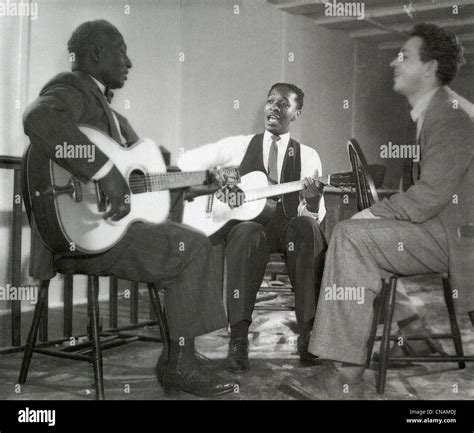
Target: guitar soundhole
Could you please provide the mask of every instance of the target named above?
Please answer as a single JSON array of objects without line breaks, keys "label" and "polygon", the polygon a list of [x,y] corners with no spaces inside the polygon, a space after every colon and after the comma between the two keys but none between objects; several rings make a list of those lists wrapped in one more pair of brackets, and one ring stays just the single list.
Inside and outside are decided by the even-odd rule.
[{"label": "guitar soundhole", "polygon": [[130,189],[133,194],[138,194],[147,192],[146,175],[141,171],[137,169],[131,172],[129,179],[129,183]]}]

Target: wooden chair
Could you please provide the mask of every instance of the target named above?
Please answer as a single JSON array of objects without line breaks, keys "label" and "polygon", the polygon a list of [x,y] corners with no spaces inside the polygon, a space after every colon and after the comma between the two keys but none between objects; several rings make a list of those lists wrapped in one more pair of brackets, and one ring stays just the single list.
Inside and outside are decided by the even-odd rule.
[{"label": "wooden chair", "polygon": [[[434,334],[429,337],[435,339],[452,339],[455,349],[456,355],[424,356],[390,356],[390,341],[399,337],[390,335],[395,305],[398,279],[401,275],[394,275],[390,277],[389,282],[383,281],[381,293],[376,298],[374,302],[374,318],[368,345],[367,367],[370,362],[376,337],[377,325],[382,322],[383,326],[379,359],[378,375],[376,384],[377,392],[382,395],[385,389],[386,377],[389,361],[395,360],[402,361],[425,362],[457,362],[461,369],[465,368],[465,362],[474,361],[474,356],[464,356],[461,336],[456,316],[451,288],[449,282],[449,276],[446,272],[439,274],[429,274],[442,280],[445,300],[449,317],[451,330],[451,334]],[[358,208],[362,210],[369,207],[378,200],[378,195],[367,168],[367,164],[360,147],[355,139],[350,139],[347,146],[356,185],[356,192]],[[471,321],[474,326],[474,312],[470,312]],[[414,336],[409,339],[424,339],[424,336]]]},{"label": "wooden chair", "polygon": [[[85,343],[80,343],[60,348],[54,347],[58,341],[47,342],[36,346],[37,335],[44,309],[47,305],[48,288],[51,280],[41,280],[38,296],[38,301],[34,313],[32,324],[28,335],[18,382],[23,385],[26,381],[33,352],[56,357],[89,362],[93,365],[96,399],[101,400],[105,399],[103,376],[103,365],[102,350],[139,340],[141,338],[119,334],[112,337],[110,332],[101,333],[100,326],[98,295],[99,291],[99,277],[95,275],[88,275],[87,311],[88,323],[87,330],[89,341]],[[169,334],[165,316],[161,304],[157,287],[153,284],[148,284],[148,288],[151,302],[158,321],[164,353],[167,354],[169,349]],[[106,338],[101,342],[101,334]]]},{"label": "wooden chair", "polygon": [[[60,349],[47,347],[59,342],[49,342],[36,346],[38,330],[42,321],[41,330],[43,334],[41,340],[47,340],[47,315],[43,314],[48,304],[48,291],[50,280],[41,280],[37,304],[35,308],[32,324],[28,335],[19,377],[19,384],[25,384],[33,353],[35,352],[56,357],[90,362],[93,366],[96,394],[97,399],[104,400],[103,366],[102,349],[113,347],[140,339],[139,337],[126,336],[118,333],[112,338],[106,338],[111,336],[111,331],[102,333],[105,337],[106,342],[101,342],[101,337],[98,296],[99,292],[99,277],[95,275],[88,275],[87,308],[88,325],[87,330],[89,342],[71,345]],[[165,315],[159,298],[158,287],[148,282],[148,289],[153,310],[156,316],[160,331],[163,350],[167,356],[169,349],[169,333]],[[23,157],[21,173],[23,199],[28,218],[31,226],[31,216],[30,199],[28,195],[28,174],[26,168],[30,148],[27,148]],[[68,275],[65,279],[67,297],[72,302],[72,276]],[[138,296],[138,282],[132,282]],[[114,280],[114,288],[116,292],[116,280]]]}]

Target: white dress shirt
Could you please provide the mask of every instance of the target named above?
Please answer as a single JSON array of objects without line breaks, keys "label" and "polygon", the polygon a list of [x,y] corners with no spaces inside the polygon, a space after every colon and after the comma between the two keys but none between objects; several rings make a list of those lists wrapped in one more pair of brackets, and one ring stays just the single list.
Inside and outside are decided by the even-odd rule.
[{"label": "white dress shirt", "polygon": [[[110,160],[102,166],[92,177],[92,179],[97,181],[101,179],[107,175],[114,166],[113,162]],[[112,114],[118,131],[123,144],[126,141],[122,135],[119,122],[113,110],[111,109]],[[99,88],[102,94],[105,94],[105,88],[104,84],[99,81],[91,75],[90,76]],[[104,95],[104,99],[106,99],[105,97]]]},{"label": "white dress shirt", "polygon": [[[225,138],[217,142],[204,145],[192,150],[187,151],[180,156],[177,162],[178,167],[183,171],[202,170],[206,170],[215,167],[223,167],[238,166],[241,164],[251,140],[255,135],[239,135]],[[322,176],[322,167],[320,158],[315,150],[301,143],[301,172],[300,179],[313,176],[318,177]],[[280,136],[281,139],[277,141],[278,149],[278,157],[277,161],[278,173],[278,178],[281,179],[281,175],[284,157],[287,149],[291,134],[287,133]],[[306,208],[306,202],[303,197],[298,208],[298,216],[310,216],[322,222],[326,212],[324,201],[324,196],[320,201],[318,213],[309,212]],[[265,168],[268,172],[268,161],[270,149],[272,141],[270,132],[265,131],[263,139],[263,160]]]}]

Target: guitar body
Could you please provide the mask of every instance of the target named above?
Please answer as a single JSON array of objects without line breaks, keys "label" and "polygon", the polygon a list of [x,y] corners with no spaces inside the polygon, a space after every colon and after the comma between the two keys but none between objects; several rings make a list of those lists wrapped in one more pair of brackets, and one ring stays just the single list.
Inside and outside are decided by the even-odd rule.
[{"label": "guitar body", "polygon": [[[38,231],[45,244],[52,250],[58,253],[64,252],[99,253],[108,250],[122,238],[130,225],[138,221],[153,223],[160,223],[166,220],[170,205],[170,194],[167,190],[134,194],[130,195],[131,212],[119,221],[104,220],[103,215],[110,207],[98,188],[98,182],[92,181],[84,183],[73,177],[71,173],[43,155],[35,146],[31,146],[27,162],[27,187],[31,208]],[[166,173],[166,166],[158,146],[150,140],[141,140],[129,148],[125,148],[116,143],[113,139],[99,130],[91,127],[81,126],[80,130],[103,152],[109,157],[130,185],[131,183],[144,182],[143,178],[145,173]],[[61,187],[65,187],[73,180],[70,191],[59,193]]]},{"label": "guitar body", "polygon": [[[185,203],[182,222],[202,232],[212,240],[221,236],[232,228],[237,222],[254,220],[264,225],[268,221],[276,208],[276,201],[269,199],[262,199],[246,202],[241,206],[231,209],[228,204],[220,201],[215,194],[197,197],[192,201]],[[268,179],[265,173],[259,171],[255,171],[242,176],[240,182],[236,185],[245,193],[256,189],[268,187],[269,183]],[[212,201],[212,209],[210,205]]]}]

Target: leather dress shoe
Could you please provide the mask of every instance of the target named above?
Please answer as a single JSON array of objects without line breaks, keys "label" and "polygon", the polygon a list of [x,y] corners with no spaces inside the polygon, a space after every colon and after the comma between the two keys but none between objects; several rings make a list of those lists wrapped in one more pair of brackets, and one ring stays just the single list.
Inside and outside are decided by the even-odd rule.
[{"label": "leather dress shoe", "polygon": [[[228,363],[227,359],[211,359],[196,351],[195,350],[194,357],[195,355],[195,360],[199,369],[202,373],[217,373],[224,370]],[[156,370],[157,376],[160,382],[167,365],[167,361],[162,354],[158,359],[156,366]]]},{"label": "leather dress shoe", "polygon": [[179,360],[176,368],[173,369],[168,366],[163,372],[160,382],[167,394],[175,394],[180,391],[186,392],[201,397],[213,397],[232,392],[241,384],[237,380],[223,379],[215,374],[202,372],[195,361]]},{"label": "leather dress shoe", "polygon": [[244,337],[239,337],[237,338],[231,338],[229,345],[228,360],[227,370],[236,373],[245,371],[249,369],[249,359],[248,361],[249,346],[248,339]]},{"label": "leather dress shoe", "polygon": [[317,365],[321,365],[322,361],[319,358],[308,351],[308,347],[310,338],[310,333],[304,333],[299,335],[297,339],[297,350],[299,354],[301,362],[306,364]]}]

